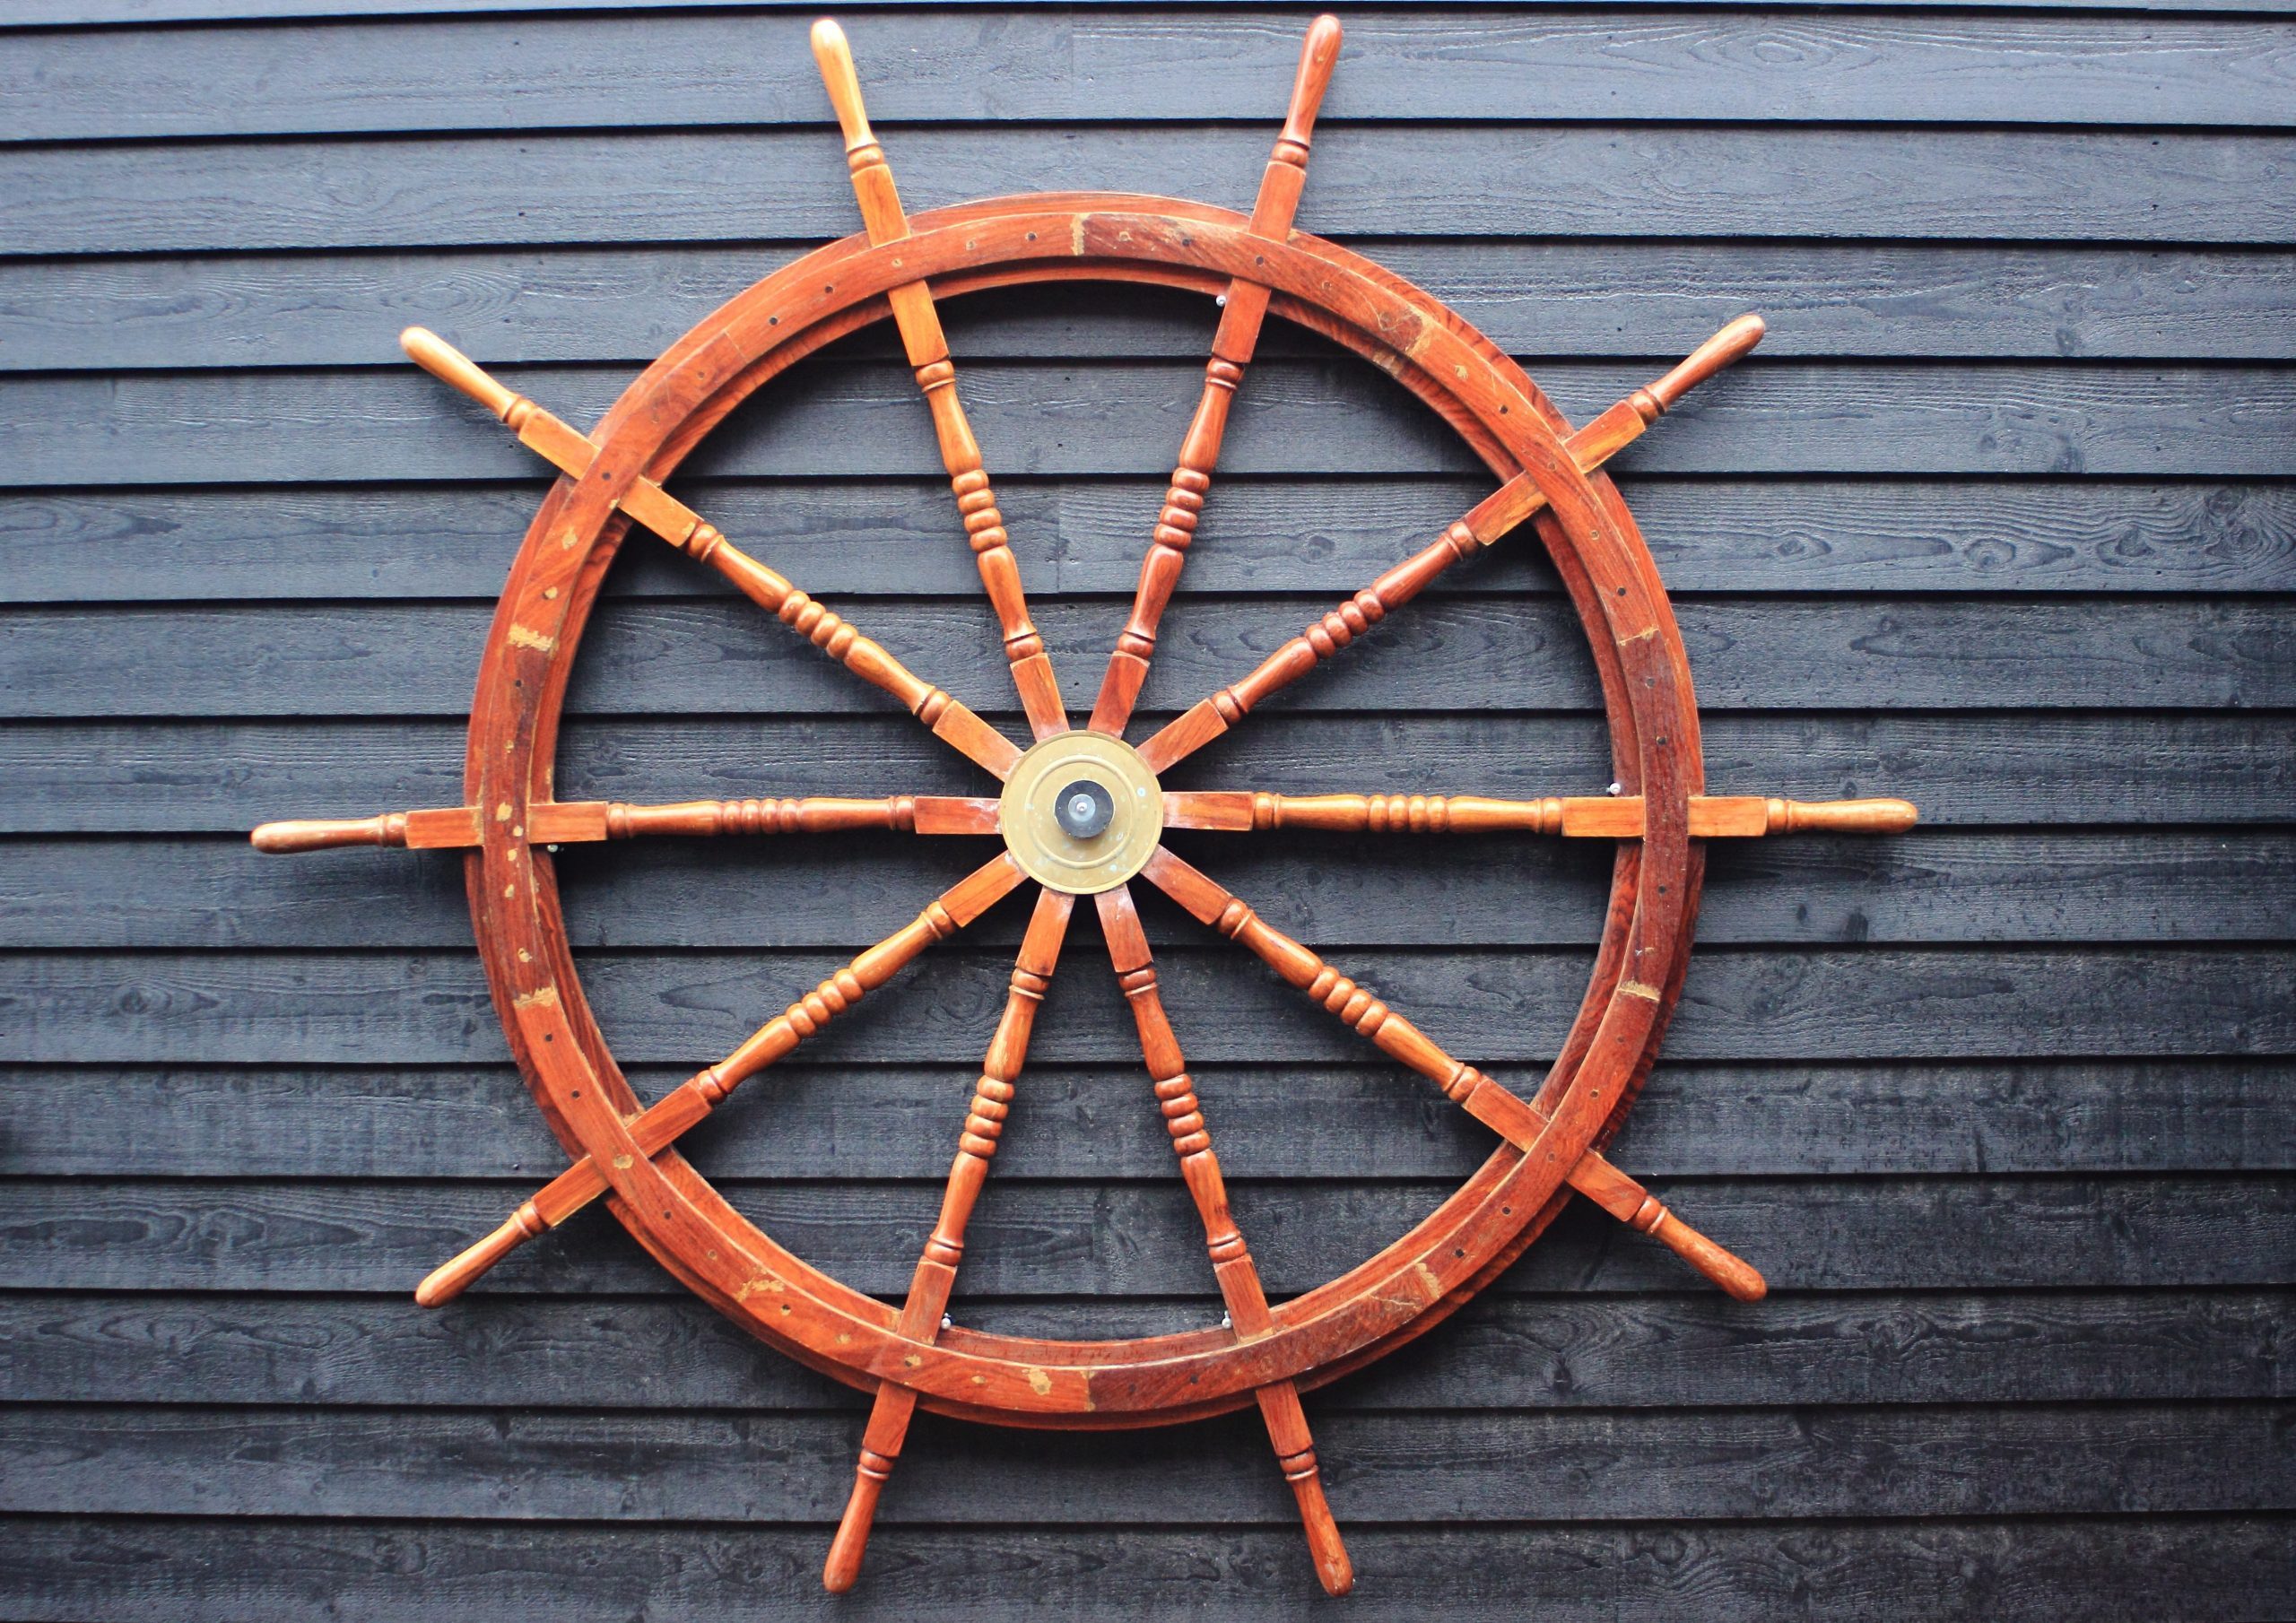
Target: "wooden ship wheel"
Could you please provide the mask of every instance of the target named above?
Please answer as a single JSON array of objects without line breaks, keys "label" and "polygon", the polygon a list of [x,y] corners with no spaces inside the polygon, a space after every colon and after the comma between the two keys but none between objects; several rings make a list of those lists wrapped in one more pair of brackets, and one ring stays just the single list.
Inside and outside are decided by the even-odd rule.
[{"label": "wooden ship wheel", "polygon": [[[1291,229],[1341,28],[1327,15],[1309,29],[1287,117],[1249,214],[1160,196],[1066,192],[1005,197],[905,217],[840,30],[824,20],[812,39],[839,123],[865,232],[822,247],[742,291],[669,348],[587,434],[513,392],[428,331],[404,335],[413,360],[483,404],[559,473],[513,563],[487,638],[469,724],[465,803],[347,820],[267,823],[252,837],[265,852],[354,845],[465,849],[477,945],[512,1052],[571,1166],[417,1290],[424,1306],[447,1303],[511,1251],[599,1199],[675,1278],[769,1344],[874,1396],[848,1505],[825,1563],[828,1588],[848,1589],[915,1410],[1022,1428],[1122,1428],[1171,1424],[1256,1405],[1298,1505],[1323,1587],[1345,1593],[1352,1569],[1322,1487],[1301,1393],[1373,1361],[1449,1315],[1518,1258],[1574,1193],[1665,1245],[1735,1298],[1762,1296],[1760,1273],[1688,1226],[1603,1155],[1653,1061],[1686,968],[1706,840],[1808,829],[1897,831],[1916,815],[1899,800],[1818,803],[1707,794],[1687,656],[1652,560],[1603,464],[1695,385],[1755,345],[1761,320],[1735,320],[1667,375],[1574,430],[1514,361],[1428,294],[1354,253]],[[1132,606],[1084,725],[1067,715],[956,385],[935,299],[991,288],[1073,280],[1162,285],[1214,297],[1222,306],[1201,395],[1152,529]],[[1461,518],[1241,676],[1135,744],[1125,738],[1165,611],[1196,533],[1233,400],[1270,313],[1355,351],[1445,418],[1488,468],[1497,488]],[[909,712],[999,786],[995,794],[641,803],[557,801],[552,768],[568,677],[606,568],[633,526],[684,552]],[[1604,698],[1616,780],[1607,794],[1546,798],[1164,790],[1161,777],[1457,565],[1519,532],[1544,544],[1588,638]],[[1017,743],[667,494],[664,483],[716,424],[796,361],[889,315],[913,366],[1033,742]],[[608,1049],[572,961],[547,846],[647,836],[774,836],[859,829],[1000,838],[997,853],[721,1057],[650,1104],[637,1098]],[[1281,1304],[1270,1302],[1227,1201],[1211,1124],[1190,1081],[1133,898],[1134,881],[1152,885],[1490,1129],[1490,1157],[1425,1219],[1341,1276]],[[1095,910],[1227,1313],[1220,1324],[1131,1340],[1045,1340],[967,1328],[946,1315],[970,1215],[1018,1091],[1033,1024],[1080,898]],[[943,1202],[904,1301],[890,1306],[809,1265],[736,1211],[678,1151],[681,1134],[923,952],[1033,881],[1036,900],[957,1140]],[[1485,1074],[1161,842],[1164,829],[1587,837],[1617,842],[1605,921],[1590,981],[1550,1072],[1535,1084]]]}]

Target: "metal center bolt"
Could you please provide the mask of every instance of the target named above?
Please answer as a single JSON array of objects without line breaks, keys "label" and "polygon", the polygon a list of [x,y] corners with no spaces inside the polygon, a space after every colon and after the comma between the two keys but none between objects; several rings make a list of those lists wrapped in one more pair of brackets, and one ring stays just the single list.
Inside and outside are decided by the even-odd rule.
[{"label": "metal center bolt", "polygon": [[1065,833],[1079,840],[1093,839],[1105,832],[1113,819],[1115,808],[1113,795],[1102,785],[1089,779],[1077,779],[1061,790],[1055,809],[1055,818]]}]

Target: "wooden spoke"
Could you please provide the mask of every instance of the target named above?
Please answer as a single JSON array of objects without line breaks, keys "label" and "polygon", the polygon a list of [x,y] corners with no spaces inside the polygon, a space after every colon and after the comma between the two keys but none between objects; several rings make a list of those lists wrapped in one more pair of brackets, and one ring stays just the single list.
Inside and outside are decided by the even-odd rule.
[{"label": "wooden spoke", "polygon": [[[1205,1226],[1207,1247],[1235,1338],[1243,1344],[1268,1334],[1274,1324],[1257,1271],[1229,1207],[1222,1173],[1178,1040],[1161,1002],[1153,961],[1127,885],[1118,885],[1094,897],[1112,964],[1135,1016],[1144,1058],[1185,1181]],[[1296,1384],[1288,1378],[1259,1386],[1255,1393],[1282,1470],[1292,1487],[1319,1578],[1328,1593],[1345,1594],[1352,1586],[1352,1568],[1324,1493],[1310,1436]]]},{"label": "wooden spoke", "polygon": [[[999,802],[987,797],[900,796],[878,799],[810,798],[684,802],[656,804],[601,801],[529,803],[526,822],[511,828],[511,836],[536,844],[570,844],[654,835],[694,836],[784,834],[884,829],[928,835],[991,835],[1000,831]],[[251,844],[265,853],[293,853],[353,846],[416,848],[468,848],[482,844],[482,808],[468,806],[416,810],[352,820],[300,820],[265,823],[251,832]],[[508,806],[497,808],[498,818],[508,819]]]},{"label": "wooden spoke", "polygon": [[[1522,800],[1457,796],[1334,794],[1300,796],[1241,792],[1164,792],[1163,801],[1167,828],[1243,831],[1295,829],[1351,832],[1455,833],[1518,832],[1579,838],[1635,838],[1644,832],[1644,803],[1639,796],[1552,797]],[[1919,814],[1913,803],[1895,798],[1806,803],[1774,797],[1697,795],[1690,797],[1688,832],[1692,838],[1748,838],[1802,832],[1894,834],[1913,828]]]},{"label": "wooden spoke", "polygon": [[[1544,498],[1526,473],[1505,483],[1422,551],[1390,569],[1275,651],[1247,677],[1199,702],[1147,740],[1139,752],[1151,769],[1160,774],[1228,730],[1253,707],[1348,645],[1387,614],[1415,596],[1452,564],[1496,542],[1545,505]],[[1635,438],[1691,388],[1752,350],[1765,330],[1761,317],[1748,314],[1727,325],[1661,379],[1630,395],[1572,435],[1567,446],[1581,471],[1592,473]]]},{"label": "wooden spoke", "polygon": [[[1054,972],[1075,899],[1072,895],[1043,888],[1012,971],[1007,1003],[985,1056],[933,1233],[924,1247],[899,1320],[899,1334],[928,1344],[936,1339],[961,1258],[965,1228],[989,1168],[1025,1058],[1038,1011]],[[849,1590],[858,1575],[880,1494],[898,1458],[917,1400],[915,1389],[888,1380],[880,1383],[865,1433],[853,1489],[824,1565],[824,1584],[832,1593]]]},{"label": "wooden spoke", "polygon": [[[639,1152],[651,1159],[709,1114],[741,1082],[772,1064],[907,965],[928,946],[952,935],[1018,886],[1024,876],[1009,854],[1004,853],[941,894],[907,925],[867,949],[758,1030],[726,1058],[697,1073],[626,1124]],[[524,1241],[561,1223],[607,1190],[607,1179],[587,1155],[521,1205],[496,1231],[430,1274],[415,1292],[417,1303],[434,1307],[452,1299]]]},{"label": "wooden spoke", "polygon": [[[1270,301],[1270,288],[1238,277],[1227,283],[1200,401],[1180,450],[1140,574],[1131,614],[1116,644],[1090,720],[1092,729],[1119,736],[1124,733],[1153,655],[1160,620],[1178,583],[1221,449],[1231,404],[1254,352]],[[1313,20],[1304,40],[1285,121],[1264,174],[1249,224],[1250,234],[1279,243],[1288,238],[1302,191],[1313,125],[1329,84],[1343,36],[1338,20],[1326,13]]]},{"label": "wooden spoke", "polygon": [[[1309,949],[1265,923],[1250,907],[1168,850],[1158,850],[1142,873],[1196,918],[1248,948],[1292,985],[1393,1058],[1436,1082],[1447,1097],[1525,1152],[1532,1151],[1549,1122],[1534,1106],[1474,1066],[1456,1060],[1413,1024],[1331,967]],[[1662,1241],[1727,1294],[1742,1300],[1760,1300],[1768,1289],[1758,1271],[1676,1218],[1634,1180],[1590,1150],[1567,1175],[1570,1185],[1614,1216]]]},{"label": "wooden spoke", "polygon": [[[854,674],[897,699],[936,734],[1002,781],[1020,755],[1019,748],[948,693],[918,677],[883,647],[760,561],[733,545],[721,532],[650,479],[635,479],[618,505],[631,519],[718,573]],[[526,445],[571,478],[581,478],[597,455],[595,442],[531,400],[509,388],[434,334],[418,325],[401,334],[402,347],[420,366],[483,404],[505,422]]]},{"label": "wooden spoke", "polygon": [[[1041,637],[1029,617],[1018,567],[980,453],[954,386],[954,370],[930,288],[921,280],[891,289],[889,301],[910,365],[932,413],[936,439],[989,599],[1002,626],[1005,653],[1026,715],[1037,739],[1067,730],[1067,717]],[[887,161],[866,118],[857,73],[846,38],[836,22],[822,18],[812,30],[813,49],[845,138],[849,171],[870,243],[876,246],[907,238],[910,230]]]}]

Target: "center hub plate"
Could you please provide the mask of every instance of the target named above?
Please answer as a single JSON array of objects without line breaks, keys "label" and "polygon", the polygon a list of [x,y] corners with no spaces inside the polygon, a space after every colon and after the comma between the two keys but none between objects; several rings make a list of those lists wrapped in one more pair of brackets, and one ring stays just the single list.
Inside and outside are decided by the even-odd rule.
[{"label": "center hub plate", "polygon": [[[1026,874],[1048,888],[1069,894],[1088,895],[1111,889],[1136,874],[1158,845],[1162,832],[1162,795],[1156,778],[1129,745],[1104,733],[1074,730],[1041,741],[1022,755],[1005,782],[1000,803],[1002,830],[1009,849]],[[1061,825],[1058,811],[1064,793],[1083,779],[1101,787],[1114,804],[1106,829],[1087,839],[1072,836]]]}]

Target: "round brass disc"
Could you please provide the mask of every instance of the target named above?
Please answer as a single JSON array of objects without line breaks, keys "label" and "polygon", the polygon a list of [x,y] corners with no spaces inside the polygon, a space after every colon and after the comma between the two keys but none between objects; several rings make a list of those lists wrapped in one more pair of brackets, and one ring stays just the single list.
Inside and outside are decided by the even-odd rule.
[{"label": "round brass disc", "polygon": [[[1139,872],[1161,838],[1163,812],[1161,791],[1155,777],[1131,746],[1105,733],[1074,730],[1039,741],[1022,757],[1006,780],[1000,803],[1002,829],[1012,855],[1029,875],[1048,888],[1070,894],[1089,895],[1114,888]],[[1106,789],[1115,811],[1105,830],[1090,839],[1074,838],[1061,827],[1056,812],[1062,792],[1082,779]]]}]

